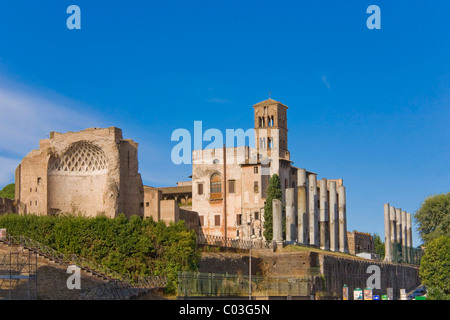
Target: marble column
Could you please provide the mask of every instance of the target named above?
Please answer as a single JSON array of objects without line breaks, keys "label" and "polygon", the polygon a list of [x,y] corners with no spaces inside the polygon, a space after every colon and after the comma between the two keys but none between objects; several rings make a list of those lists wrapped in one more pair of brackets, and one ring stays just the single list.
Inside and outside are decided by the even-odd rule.
[{"label": "marble column", "polygon": [[308,233],[308,222],[307,189],[307,177],[305,169],[298,169],[297,176],[297,185],[298,183],[297,192],[297,209],[298,223],[297,230],[298,234],[297,236],[297,240],[299,244],[306,245],[309,243],[308,238],[309,240]]},{"label": "marble column", "polygon": [[296,222],[295,199],[295,188],[287,188],[285,189],[286,195],[286,241],[291,242],[295,242],[296,240]]},{"label": "marble column", "polygon": [[330,238],[330,250],[335,252],[339,251],[339,222],[337,202],[337,195],[336,184],[335,180],[330,182],[329,197],[329,216]]},{"label": "marble column", "polygon": [[[397,242],[397,234],[396,215],[396,211],[395,207],[391,206],[390,207],[390,224],[391,240],[391,244],[393,244]],[[392,250],[391,253],[392,255]]]},{"label": "marble column", "polygon": [[401,209],[397,208],[396,208],[395,212],[396,218],[396,231],[397,243],[400,243],[398,244],[403,245],[402,232],[402,226],[401,213]]},{"label": "marble column", "polygon": [[347,229],[346,216],[346,198],[345,187],[341,185],[338,189],[339,214],[339,248],[340,252],[348,253]]},{"label": "marble column", "polygon": [[283,241],[282,226],[282,203],[281,201],[277,199],[273,199],[272,202],[273,227],[273,241],[277,242],[277,245],[282,245]]},{"label": "marble column", "polygon": [[320,235],[320,248],[323,250],[330,250],[329,231],[329,227],[328,206],[329,208],[328,200],[327,179],[323,177],[320,181],[320,215],[319,219]]},{"label": "marble column", "polygon": [[309,195],[308,193],[309,200],[309,235],[310,245],[315,246],[319,246],[319,241],[318,218],[318,203],[317,182],[317,178],[315,174],[309,174]]},{"label": "marble column", "polygon": [[391,242],[391,234],[390,230],[391,226],[390,219],[390,205],[386,203],[385,205],[384,203],[384,219],[385,239],[385,257],[384,261],[391,262],[392,260],[391,247],[392,249]]},{"label": "marble column", "polygon": [[411,219],[411,215],[410,213],[406,213],[406,238],[407,256],[407,260],[410,264],[411,263],[412,255],[411,257],[412,249],[412,233],[411,235],[412,230]]},{"label": "marble column", "polygon": [[406,219],[407,219],[406,211],[401,211],[402,228],[402,243],[404,248],[403,249],[402,253],[403,259],[404,261],[408,261],[407,250],[408,252],[407,245],[407,223]]},{"label": "marble column", "polygon": [[408,212],[406,217],[407,225],[407,246],[411,248],[413,248],[412,235],[412,215],[409,213]]}]

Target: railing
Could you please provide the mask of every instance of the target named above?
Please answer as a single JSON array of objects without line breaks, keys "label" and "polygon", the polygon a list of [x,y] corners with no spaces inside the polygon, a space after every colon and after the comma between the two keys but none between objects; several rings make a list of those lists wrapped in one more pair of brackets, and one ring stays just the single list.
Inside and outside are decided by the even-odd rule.
[{"label": "railing", "polygon": [[268,249],[272,248],[272,244],[270,241],[260,240],[246,240],[236,239],[210,235],[197,234],[197,244],[205,245],[218,246],[232,248],[248,250],[251,248],[254,249]]},{"label": "railing", "polygon": [[100,295],[106,296],[110,299],[114,299],[118,297],[121,299],[126,298],[125,293],[135,294],[155,288],[161,288],[167,286],[167,278],[164,276],[157,276],[135,277],[131,279],[129,275],[125,274],[121,274],[102,265],[74,254],[63,254],[54,249],[40,243],[32,239],[22,236],[16,237],[9,234],[4,234],[0,241],[12,246],[20,246],[34,252],[60,264],[75,265],[84,270],[98,276],[102,277],[110,282],[100,285],[95,289],[88,289],[82,292],[82,297],[92,297]]},{"label": "railing", "polygon": [[[311,277],[308,275],[302,278],[298,277],[288,277],[286,276],[272,277],[259,276],[253,275],[250,280],[249,275],[226,274],[185,272],[180,272],[178,276],[178,295],[180,298],[211,297],[241,297],[251,295],[255,297],[280,296],[309,296],[311,291],[312,285]],[[249,290],[251,285],[251,291]]]}]

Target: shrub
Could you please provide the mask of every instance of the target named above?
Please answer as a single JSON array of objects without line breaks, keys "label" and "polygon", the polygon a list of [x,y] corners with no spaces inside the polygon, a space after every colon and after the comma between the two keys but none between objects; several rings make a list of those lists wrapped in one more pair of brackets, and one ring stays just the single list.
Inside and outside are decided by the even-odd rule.
[{"label": "shrub", "polygon": [[194,232],[188,229],[183,221],[166,225],[163,221],[155,222],[152,218],[144,219],[135,215],[128,219],[122,214],[113,219],[102,216],[92,218],[72,215],[57,216],[17,215],[10,214],[0,216],[0,228],[7,228],[8,233],[17,236],[22,235],[49,246],[62,253],[76,254],[123,274],[134,276],[167,275],[169,282],[166,292],[175,294],[177,287],[177,277],[179,271],[197,271],[200,255],[196,247],[196,237]]}]

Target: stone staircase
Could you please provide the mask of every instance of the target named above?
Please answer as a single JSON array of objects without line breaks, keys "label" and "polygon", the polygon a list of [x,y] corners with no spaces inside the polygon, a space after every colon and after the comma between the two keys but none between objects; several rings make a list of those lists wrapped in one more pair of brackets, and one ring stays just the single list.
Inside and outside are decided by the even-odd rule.
[{"label": "stone staircase", "polygon": [[81,299],[92,300],[101,300],[132,299],[144,294],[153,289],[164,288],[167,284],[167,278],[155,276],[151,277],[141,277],[131,280],[128,275],[123,275],[101,265],[78,256],[74,254],[71,255],[63,254],[51,248],[31,239],[22,236],[16,237],[5,233],[0,239],[0,243],[5,246],[34,253],[40,258],[61,268],[66,268],[70,265],[75,265],[80,268],[81,273],[99,280],[100,282],[97,286],[84,288],[80,292]]}]

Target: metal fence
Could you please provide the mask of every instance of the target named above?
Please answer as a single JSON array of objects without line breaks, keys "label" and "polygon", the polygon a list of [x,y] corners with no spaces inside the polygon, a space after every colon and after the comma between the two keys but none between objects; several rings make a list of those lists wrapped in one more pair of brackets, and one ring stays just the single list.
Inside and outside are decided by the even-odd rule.
[{"label": "metal fence", "polygon": [[[137,295],[142,292],[142,286],[132,285],[128,282],[117,280],[112,280],[105,283],[98,284],[96,287],[84,288],[81,291],[81,299],[86,300],[107,300],[126,299]],[[155,277],[148,277],[147,282],[149,282],[143,285],[148,288],[162,288],[167,286],[167,277],[153,276]]]},{"label": "metal fence", "polygon": [[228,238],[217,236],[209,235],[197,234],[197,244],[205,245],[226,247],[240,249],[249,250],[250,248],[255,249],[268,249],[272,248],[272,242],[263,240],[247,240]]},{"label": "metal fence", "polygon": [[[180,272],[178,276],[178,297],[183,298],[194,297],[248,297],[250,294],[254,297],[281,296],[309,296],[311,291],[311,277],[298,278],[294,277],[278,277],[252,276],[250,280],[248,275],[225,274],[209,273]],[[251,294],[250,291],[250,283],[251,285]]]},{"label": "metal fence", "polygon": [[7,299],[34,300],[37,296],[37,255],[32,252],[21,250],[0,255],[0,299]]},{"label": "metal fence", "polygon": [[393,243],[392,246],[392,254],[393,262],[398,263],[403,263],[407,264],[420,265],[420,261],[424,253],[422,249],[419,249],[410,247],[402,246],[401,244],[397,243]]}]

